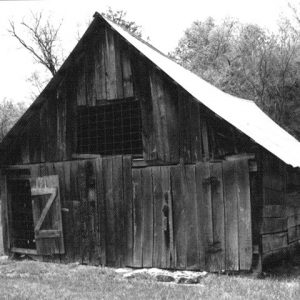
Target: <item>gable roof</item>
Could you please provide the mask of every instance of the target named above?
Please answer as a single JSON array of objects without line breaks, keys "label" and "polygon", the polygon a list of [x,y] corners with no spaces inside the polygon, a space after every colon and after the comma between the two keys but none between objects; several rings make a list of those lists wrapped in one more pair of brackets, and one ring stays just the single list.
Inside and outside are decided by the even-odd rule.
[{"label": "gable roof", "polygon": [[197,100],[228,122],[286,163],[296,167],[300,167],[300,143],[264,113],[253,101],[239,98],[225,93],[204,80],[171,60],[155,48],[143,41],[137,39],[117,25],[99,14],[95,13],[95,18],[79,42],[56,74],[51,80],[38,98],[34,102],[8,134],[0,145],[0,150],[4,150],[30,117],[42,103],[46,93],[58,84],[62,75],[72,62],[74,57],[79,52],[82,47],[84,37],[91,33],[97,25],[97,21],[104,20],[114,30],[120,34],[123,38],[164,72]]},{"label": "gable roof", "polygon": [[193,73],[182,67],[146,44],[137,39],[109,20],[104,18],[109,25],[131,44],[188,92],[197,100],[203,104],[222,118],[234,126],[286,163],[296,167],[300,167],[300,143],[292,136],[265,114],[253,101],[239,98],[226,93],[215,87]]}]

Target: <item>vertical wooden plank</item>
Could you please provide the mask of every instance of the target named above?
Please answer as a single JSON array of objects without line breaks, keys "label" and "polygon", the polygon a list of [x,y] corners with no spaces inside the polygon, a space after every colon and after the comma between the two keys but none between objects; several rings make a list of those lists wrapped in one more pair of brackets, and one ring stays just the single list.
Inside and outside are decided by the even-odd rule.
[{"label": "vertical wooden plank", "polygon": [[201,129],[202,143],[203,147],[202,148],[203,154],[203,158],[205,161],[209,160],[210,156],[209,142],[208,137],[208,131],[207,120],[208,119],[204,118],[204,114],[202,112],[201,117],[201,121],[202,119],[201,125]]},{"label": "vertical wooden plank", "polygon": [[74,241],[75,243],[74,235],[74,231],[73,208],[73,204],[71,196],[71,164],[73,164],[69,161],[63,163],[63,170],[64,178],[65,192],[62,204],[63,229],[65,240],[65,249],[66,247],[64,262],[73,262],[75,258],[74,251]]},{"label": "vertical wooden plank", "polygon": [[187,251],[186,246],[187,246],[186,223],[186,215],[184,199],[185,199],[184,194],[182,178],[182,166],[170,166],[171,178],[171,182],[173,202],[173,219],[174,237],[175,259],[175,267],[179,269],[185,269],[187,261],[186,262],[187,256],[186,258]]},{"label": "vertical wooden plank", "polygon": [[191,104],[192,106],[190,95],[185,92],[185,101],[184,105],[185,113],[185,125],[186,145],[186,152],[187,150],[186,157],[186,161],[187,163],[191,163],[192,161],[192,155],[193,157],[192,151],[194,151],[193,142],[194,137],[193,136],[192,128],[191,111]]},{"label": "vertical wooden plank", "polygon": [[153,209],[152,186],[152,178],[151,167],[141,169],[142,181],[142,190],[143,212],[143,221],[142,219],[143,225],[142,237],[143,251],[142,255],[143,261],[143,267],[152,267],[153,245]]},{"label": "vertical wooden plank", "polygon": [[10,245],[10,234],[11,234],[10,230],[8,212],[8,194],[6,176],[0,173],[0,182],[1,202],[1,215],[2,229],[3,247],[4,253],[7,254],[9,253]]},{"label": "vertical wooden plank", "polygon": [[44,132],[44,135],[47,135],[47,139],[46,152],[46,161],[56,161],[57,159],[57,96],[55,92],[52,92],[47,100],[46,117],[47,115],[47,131]]},{"label": "vertical wooden plank", "polygon": [[225,269],[225,232],[224,228],[225,224],[224,219],[224,204],[223,193],[222,170],[222,163],[214,163],[210,165],[211,179],[211,187],[212,207],[213,229],[213,243],[210,248],[210,271],[219,271]]},{"label": "vertical wooden plank", "polygon": [[173,219],[173,202],[171,190],[170,167],[168,166],[161,166],[161,176],[162,202],[162,206],[161,211],[163,219],[162,222],[163,229],[162,234],[162,252],[161,263],[162,267],[167,268],[174,268],[175,266],[174,234]]},{"label": "vertical wooden plank", "polygon": [[86,91],[86,102],[88,106],[94,106],[96,105],[95,90],[95,76],[94,78],[95,70],[94,52],[95,50],[95,40],[93,39],[89,39],[91,40],[88,40],[85,46],[85,58],[84,62],[85,66],[85,75],[86,83],[85,81]]},{"label": "vertical wooden plank", "polygon": [[[66,186],[65,179],[66,177],[64,171],[65,170],[63,162],[59,162],[54,164],[49,164],[48,169],[48,174],[51,175],[58,175],[59,186],[60,190],[60,198],[61,208],[58,209],[60,209],[64,208],[65,209],[67,197],[66,192]],[[61,257],[63,261],[68,261],[64,259],[66,255],[67,256],[70,248],[69,235],[69,225],[70,224],[66,223],[66,219],[64,213],[62,212],[61,228],[60,228],[64,234],[63,233],[64,238],[63,242],[65,251],[64,250],[64,255],[61,256]]]},{"label": "vertical wooden plank", "polygon": [[113,163],[111,158],[107,157],[108,158],[103,158],[103,178],[105,195],[106,215],[106,221],[107,219],[106,228],[106,261],[108,266],[115,266],[117,255],[115,247],[116,234],[115,229],[115,211],[113,195],[113,188],[114,190],[113,181],[113,167],[112,163]]},{"label": "vertical wooden plank", "polygon": [[133,220],[132,185],[132,161],[131,156],[123,156],[123,195],[124,215],[125,219],[124,226],[124,236],[126,237],[124,250],[125,252],[125,256],[124,261],[126,266],[132,266],[133,254]]},{"label": "vertical wooden plank", "polygon": [[35,163],[40,162],[40,130],[39,113],[36,112],[30,119],[29,122],[27,130],[29,147],[29,162],[31,163]]},{"label": "vertical wooden plank", "polygon": [[132,73],[130,57],[129,52],[129,47],[124,43],[123,43],[121,51],[121,61],[123,77],[123,82],[124,98],[134,97],[133,89],[132,74]]},{"label": "vertical wooden plank", "polygon": [[250,188],[249,178],[248,161],[246,160],[236,160],[236,175],[238,198],[238,213],[239,221],[238,225],[239,231],[239,247],[240,269],[243,270],[250,270],[252,262],[252,241],[251,218]]},{"label": "vertical wooden plank", "polygon": [[123,197],[123,177],[122,170],[123,172],[122,163],[122,156],[112,156],[112,185],[113,189],[112,192],[113,198],[114,216],[113,214],[114,220],[114,243],[113,245],[115,249],[116,257],[115,266],[123,266],[124,262],[124,243],[125,245],[124,239],[125,235],[124,234],[124,220]]},{"label": "vertical wooden plank", "polygon": [[155,127],[156,137],[157,151],[159,159],[169,162],[179,162],[179,148],[178,119],[177,117],[178,105],[176,89],[164,76],[153,68],[150,73],[150,81],[153,109],[154,129]]},{"label": "vertical wooden plank", "polygon": [[66,106],[66,159],[71,160],[72,158],[72,154],[77,152],[77,101],[76,90],[77,86],[76,77],[76,67],[74,64],[69,70],[67,79]]},{"label": "vertical wooden plank", "polygon": [[30,176],[33,177],[38,177],[39,175],[39,165],[37,164],[34,164],[30,165]]},{"label": "vertical wooden plank", "polygon": [[139,169],[132,169],[132,173],[133,195],[133,220],[134,236],[133,259],[133,266],[136,267],[142,267],[142,235],[143,229],[142,216],[143,210],[142,193],[141,186],[142,188],[141,177],[141,170]]},{"label": "vertical wooden plank", "polygon": [[184,187],[185,191],[184,193],[185,197],[186,217],[186,224],[187,246],[187,269],[194,270],[199,268],[199,261],[198,238],[199,235],[198,230],[199,230],[197,216],[196,193],[196,186],[195,169],[195,165],[186,165],[184,169]]},{"label": "vertical wooden plank", "polygon": [[202,160],[202,148],[201,137],[200,118],[200,114],[199,103],[197,102],[192,98],[191,101],[191,108],[190,115],[191,115],[190,119],[191,125],[191,137],[192,135],[191,142],[191,160],[192,162],[196,162]]},{"label": "vertical wooden plank", "polygon": [[66,159],[66,124],[66,109],[67,109],[66,105],[67,101],[66,94],[66,88],[64,84],[59,94],[59,97],[57,103],[57,159],[61,161]]},{"label": "vertical wooden plank", "polygon": [[29,144],[28,127],[26,131],[23,135],[22,134],[21,141],[22,146],[21,148],[22,162],[23,164],[27,164],[30,163],[30,153]]},{"label": "vertical wooden plank", "polygon": [[150,82],[153,107],[153,112],[154,126],[156,134],[156,140],[158,157],[163,161],[172,162],[179,162],[179,148],[178,119],[177,117],[178,105],[176,89],[172,84],[168,82],[166,78],[162,76],[162,73],[152,69],[150,73]]},{"label": "vertical wooden plank", "polygon": [[47,132],[47,113],[46,100],[43,104],[41,108],[39,113],[40,129],[41,133],[40,137],[41,151],[41,162],[44,162],[46,158],[46,154],[48,141],[48,135],[43,133]]},{"label": "vertical wooden plank", "polygon": [[100,156],[96,161],[96,178],[97,200],[98,213],[99,239],[99,248],[100,246],[99,260],[101,265],[104,266],[106,265],[106,226],[107,222],[106,217],[105,194],[104,187],[104,180],[103,176],[104,172],[103,160]]},{"label": "vertical wooden plank", "polygon": [[209,249],[213,242],[213,227],[212,214],[211,191],[211,187],[207,181],[210,177],[210,168],[208,163],[197,163],[195,171],[196,171],[196,183],[198,214],[199,230],[198,234],[199,246],[199,257],[200,269],[208,269],[209,265],[209,255],[210,257]]},{"label": "vertical wooden plank", "polygon": [[87,194],[87,189],[86,166],[86,161],[82,160],[83,161],[78,161],[78,172],[77,177],[78,189],[80,205],[80,239],[81,237],[80,250],[81,262],[88,265],[89,259],[89,217],[90,219],[89,212],[89,208]]},{"label": "vertical wooden plank", "polygon": [[46,174],[49,175],[57,175],[55,167],[55,163],[49,162],[45,164],[47,172]]},{"label": "vertical wooden plank", "polygon": [[189,100],[187,93],[181,89],[178,89],[178,102],[179,124],[179,148],[180,156],[183,160],[185,162],[190,162],[190,136],[191,132],[190,131],[190,122],[191,122],[188,108]]},{"label": "vertical wooden plank", "polygon": [[162,182],[161,167],[156,166],[152,168],[153,186],[153,212],[154,210],[153,221],[154,226],[153,229],[153,267],[161,268],[166,268],[167,266],[166,262],[165,243],[165,239],[164,235],[167,230],[167,217],[164,213],[163,201]]},{"label": "vertical wooden plank", "polygon": [[167,132],[167,128],[166,109],[164,101],[164,94],[163,83],[161,78],[157,71],[152,69],[150,73],[150,80],[151,92],[153,108],[153,113],[154,127],[156,139],[157,153],[159,159],[165,161],[169,161],[169,148]]},{"label": "vertical wooden plank", "polygon": [[98,228],[98,204],[97,200],[96,181],[96,160],[88,160],[86,163],[86,167],[87,189],[88,213],[89,218],[88,221],[88,239],[89,259],[89,263],[95,265],[99,265],[99,253],[100,251],[99,246],[99,242],[98,237],[99,239]]},{"label": "vertical wooden plank", "polygon": [[[59,178],[56,174],[55,176],[54,164],[52,164],[53,175],[51,176],[46,177],[46,182],[47,186],[53,186],[57,187],[57,197],[55,201],[52,205],[52,208],[55,213],[52,213],[52,223],[55,229],[57,229],[61,232],[61,236],[57,239],[55,239],[55,249],[56,247],[55,253],[57,254],[61,254],[58,256],[54,257],[54,261],[59,262],[60,262],[61,255],[64,254],[65,252],[65,247],[63,231],[62,212],[61,214],[62,203],[62,199],[60,182]],[[63,177],[61,181],[64,186],[64,179]],[[63,169],[62,172],[63,174]]]},{"label": "vertical wooden plank", "polygon": [[[36,248],[37,246],[37,251],[45,254],[42,259],[46,262],[50,262],[54,260],[53,255],[51,254],[55,253],[55,243],[53,240],[49,239],[43,239],[43,240],[38,243],[37,242]],[[34,205],[32,206],[33,210],[33,220],[37,219],[39,216],[44,207],[47,200],[48,196],[40,196],[35,206]],[[37,165],[38,169],[37,173],[39,177],[44,177],[49,175],[49,170],[48,172],[49,166],[52,164],[48,163],[44,163],[44,164]],[[47,229],[50,225],[51,227],[51,219],[48,214],[45,219],[44,226]],[[42,180],[36,182],[37,186],[40,184],[42,185],[40,186],[44,186],[44,181]],[[46,149],[45,154],[46,159],[47,159],[48,153],[48,149]],[[48,125],[48,123],[47,116],[45,116],[46,120],[46,129]],[[48,136],[47,139],[49,138]]]},{"label": "vertical wooden plank", "polygon": [[165,252],[168,254],[168,259],[170,262],[168,267],[174,269],[175,267],[175,262],[176,254],[175,256],[174,230],[173,205],[173,200],[171,188],[171,183],[170,168],[169,166],[165,166],[162,170],[162,187],[164,194],[165,202],[167,203],[168,207],[168,223],[167,223],[169,230],[169,251]]},{"label": "vertical wooden plank", "polygon": [[77,97],[77,104],[78,106],[85,105],[87,104],[86,97],[86,87],[85,68],[85,61],[84,57],[83,57],[78,64],[77,71],[77,83],[76,87]]},{"label": "vertical wooden plank", "polygon": [[225,264],[225,270],[239,270],[239,246],[238,223],[238,210],[237,190],[235,174],[235,162],[225,161],[223,163],[223,180],[224,192],[225,214]]},{"label": "vertical wooden plank", "polygon": [[[55,241],[52,239],[47,238],[43,239],[36,239],[36,248],[37,252],[39,255],[43,255],[43,261],[51,261],[51,259],[50,255],[51,255],[56,252],[55,251]],[[34,224],[35,225],[38,221],[45,205],[46,205],[47,201],[49,197],[48,195],[44,195],[40,196],[35,196],[32,203],[33,218]],[[48,227],[51,226],[51,222],[50,215],[48,214],[45,219],[43,223],[43,229],[52,229]],[[39,185],[38,181],[33,179],[31,183],[31,187],[39,187]],[[40,186],[44,186],[43,184]]]},{"label": "vertical wooden plank", "polygon": [[167,136],[169,147],[169,162],[178,163],[179,161],[179,135],[178,112],[178,97],[177,88],[173,82],[169,82],[168,78],[163,78],[164,95],[165,109],[166,121],[165,125],[167,129]]},{"label": "vertical wooden plank", "polygon": [[153,108],[152,100],[151,95],[150,78],[149,73],[149,64],[145,60],[140,57],[136,59],[132,59],[132,70],[134,90],[135,97],[139,100],[141,108],[142,127],[143,129],[142,133],[143,143],[143,156],[145,160],[156,160],[158,156],[158,150],[156,144],[156,133],[154,125]]},{"label": "vertical wooden plank", "polygon": [[80,252],[82,240],[81,242],[81,228],[80,207],[80,197],[79,188],[77,180],[78,174],[78,161],[73,161],[71,162],[70,171],[70,195],[72,203],[72,217],[74,222],[73,223],[73,231],[74,237],[73,244],[74,260],[77,262],[81,262],[81,252]]},{"label": "vertical wooden plank", "polygon": [[106,84],[107,100],[116,99],[117,99],[117,88],[116,67],[116,55],[115,44],[114,35],[113,31],[109,28],[106,27],[106,45],[105,58],[106,80]]},{"label": "vertical wooden plank", "polygon": [[117,99],[122,99],[124,98],[123,85],[122,66],[121,63],[121,55],[120,42],[120,38],[118,34],[116,33],[114,33],[115,49],[115,54],[116,72],[116,83],[117,91],[116,89],[117,95]]},{"label": "vertical wooden plank", "polygon": [[[176,263],[175,258],[176,260],[174,241],[173,202],[171,187],[170,168],[169,166],[163,166],[157,167],[153,175],[153,185],[154,201],[155,223],[154,233],[156,240],[154,247],[156,253],[154,253],[154,257],[156,257],[156,263],[163,268],[174,268]],[[156,267],[158,265],[153,265]]]},{"label": "vertical wooden plank", "polygon": [[97,101],[106,99],[106,90],[105,59],[105,33],[104,29],[100,29],[102,30],[96,33],[96,42],[94,54],[95,68],[95,89],[96,97]]}]

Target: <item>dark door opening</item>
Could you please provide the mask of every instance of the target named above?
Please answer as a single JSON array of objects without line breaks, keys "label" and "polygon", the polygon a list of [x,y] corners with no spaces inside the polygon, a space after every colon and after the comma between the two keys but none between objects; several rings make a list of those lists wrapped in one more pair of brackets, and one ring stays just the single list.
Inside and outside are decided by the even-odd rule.
[{"label": "dark door opening", "polygon": [[21,179],[12,179],[8,181],[8,191],[10,196],[11,218],[11,231],[12,247],[16,248],[29,249],[36,249],[36,246],[34,234],[34,229],[33,216],[31,196],[31,189],[29,180]]}]

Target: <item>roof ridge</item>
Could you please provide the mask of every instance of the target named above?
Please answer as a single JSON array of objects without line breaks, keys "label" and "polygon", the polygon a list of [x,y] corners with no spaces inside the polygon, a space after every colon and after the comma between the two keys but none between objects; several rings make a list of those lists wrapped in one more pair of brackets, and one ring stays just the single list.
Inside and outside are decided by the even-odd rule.
[{"label": "roof ridge", "polygon": [[168,58],[173,61],[169,56],[153,45],[141,37],[139,37],[135,35],[127,29],[123,27],[119,24],[117,23],[113,20],[109,19],[100,13],[96,11],[93,16],[95,19],[95,17],[99,17],[105,19],[106,21],[108,20],[112,22],[117,26],[120,27],[129,34],[133,37],[137,39],[138,40],[151,48],[167,58]]}]

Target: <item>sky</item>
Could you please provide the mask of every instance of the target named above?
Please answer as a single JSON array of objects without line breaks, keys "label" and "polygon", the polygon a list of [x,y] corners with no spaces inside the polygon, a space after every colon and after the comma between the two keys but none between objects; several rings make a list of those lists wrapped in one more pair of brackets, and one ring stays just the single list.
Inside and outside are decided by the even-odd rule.
[{"label": "sky", "polygon": [[78,31],[81,35],[86,29],[88,22],[92,20],[95,11],[101,12],[106,10],[109,6],[113,9],[121,9],[127,11],[127,18],[142,26],[145,36],[149,36],[151,43],[159,49],[166,53],[173,50],[176,46],[178,41],[183,35],[185,30],[196,20],[204,20],[210,16],[218,21],[226,17],[231,17],[246,23],[254,23],[272,30],[276,30],[276,25],[280,16],[290,16],[291,12],[288,6],[288,2],[295,6],[300,0],[183,0],[153,0],[149,1],[135,0],[113,0],[57,1],[53,0],[45,1],[0,1],[0,100],[9,99],[15,102],[22,102],[31,103],[32,87],[27,80],[34,71],[43,72],[43,69],[36,64],[31,56],[8,34],[9,21],[13,20],[17,27],[23,18],[30,21],[30,14],[36,12],[43,11],[45,15],[50,15],[52,22],[58,24],[62,19],[61,36],[61,42],[65,56],[76,46],[76,38]]}]

